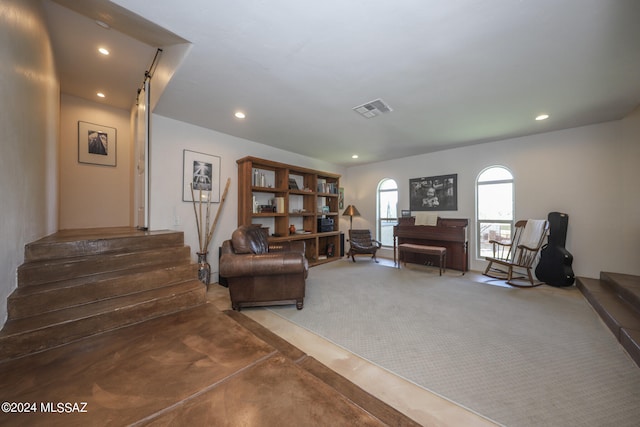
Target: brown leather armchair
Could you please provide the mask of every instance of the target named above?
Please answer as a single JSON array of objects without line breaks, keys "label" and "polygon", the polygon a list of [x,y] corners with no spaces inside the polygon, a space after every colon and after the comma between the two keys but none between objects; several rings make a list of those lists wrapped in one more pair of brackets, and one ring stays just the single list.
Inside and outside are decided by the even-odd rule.
[{"label": "brown leather armchair", "polygon": [[231,239],[223,242],[220,261],[220,275],[227,278],[230,293],[232,308],[240,312],[241,307],[291,304],[295,303],[298,310],[302,309],[305,295],[305,280],[308,275],[308,262],[305,256],[305,244],[301,241],[282,242],[269,244],[266,232],[258,226],[241,226],[232,233]]},{"label": "brown leather armchair", "polygon": [[349,235],[350,249],[346,256],[350,256],[355,263],[355,255],[372,255],[372,259],[377,263],[376,252],[382,246],[380,242],[372,238],[371,230],[366,229],[349,229]]}]

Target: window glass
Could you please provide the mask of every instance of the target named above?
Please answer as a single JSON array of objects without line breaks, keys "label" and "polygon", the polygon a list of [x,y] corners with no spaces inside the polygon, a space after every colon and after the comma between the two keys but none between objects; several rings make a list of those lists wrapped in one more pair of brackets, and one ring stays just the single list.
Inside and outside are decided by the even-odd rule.
[{"label": "window glass", "polygon": [[383,246],[393,246],[393,228],[397,223],[397,216],[398,194],[397,185],[394,179],[384,179],[378,184],[377,203],[378,208],[377,211],[377,238]]},{"label": "window glass", "polygon": [[397,208],[398,196],[397,191],[381,191],[379,194],[379,217],[383,219],[397,219]]},{"label": "window glass", "polygon": [[507,183],[498,183],[478,186],[478,220],[494,219],[509,220],[513,219],[513,182]]},{"label": "window glass", "polygon": [[501,167],[492,167],[485,170],[480,174],[478,178],[478,182],[494,181],[501,180],[513,180],[513,177],[510,171],[505,168]]},{"label": "window glass", "polygon": [[477,179],[476,198],[477,225],[476,254],[479,258],[492,255],[492,247],[491,240],[500,241],[510,241],[513,228],[514,210],[514,183],[513,176],[509,170],[500,166],[495,166],[486,169],[480,173]]},{"label": "window glass", "polygon": [[384,179],[380,184],[379,189],[382,190],[397,190],[397,185],[394,179]]}]

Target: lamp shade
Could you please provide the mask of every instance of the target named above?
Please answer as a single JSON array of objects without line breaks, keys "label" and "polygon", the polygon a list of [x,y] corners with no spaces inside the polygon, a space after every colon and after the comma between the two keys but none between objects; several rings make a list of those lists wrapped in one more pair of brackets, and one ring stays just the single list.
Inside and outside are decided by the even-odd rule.
[{"label": "lamp shade", "polygon": [[353,205],[348,205],[344,212],[343,213],[344,216],[349,216],[351,217],[356,216],[360,216],[360,214],[357,208]]}]

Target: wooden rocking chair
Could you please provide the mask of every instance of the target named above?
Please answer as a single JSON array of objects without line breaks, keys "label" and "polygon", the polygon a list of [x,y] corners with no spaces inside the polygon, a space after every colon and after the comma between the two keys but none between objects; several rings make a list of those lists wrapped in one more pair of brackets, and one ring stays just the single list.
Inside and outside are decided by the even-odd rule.
[{"label": "wooden rocking chair", "polygon": [[[506,243],[490,240],[493,247],[493,256],[484,258],[490,262],[483,274],[489,277],[505,280],[510,285],[518,287],[529,287],[540,286],[543,282],[535,283],[531,270],[549,229],[549,223],[545,220],[521,220],[516,222],[512,242]],[[524,285],[513,281],[517,279],[528,279],[530,285]]]}]

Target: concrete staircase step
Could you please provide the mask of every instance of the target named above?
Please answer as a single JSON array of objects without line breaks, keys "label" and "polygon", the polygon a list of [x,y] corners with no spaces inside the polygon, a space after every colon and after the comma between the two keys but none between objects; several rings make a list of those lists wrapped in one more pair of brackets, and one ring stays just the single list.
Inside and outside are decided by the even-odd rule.
[{"label": "concrete staircase step", "polygon": [[622,275],[611,273],[602,273],[600,279],[586,278],[580,277],[576,278],[576,285],[581,291],[592,306],[638,366],[640,366],[640,307],[636,302],[634,290],[628,291],[630,282],[633,288],[640,278],[633,278],[636,276]]},{"label": "concrete staircase step", "polygon": [[26,318],[8,321],[0,332],[0,360],[15,358],[79,340],[91,336],[183,310],[203,304],[206,298],[206,287],[199,280],[190,280],[161,288],[82,305]]},{"label": "concrete staircase step", "polygon": [[637,311],[640,313],[640,277],[632,275],[610,272],[601,272],[600,279],[606,283],[606,285],[612,288],[630,305]]},{"label": "concrete staircase step", "polygon": [[639,367],[640,365],[640,329],[622,328],[621,333],[620,341],[622,345]]},{"label": "concrete staircase step", "polygon": [[41,261],[46,260],[93,255],[114,252],[130,252],[149,249],[184,245],[184,233],[169,230],[149,231],[142,231],[128,227],[115,227],[111,228],[100,228],[69,230],[64,230],[25,245],[25,262]]},{"label": "concrete staircase step", "polygon": [[190,262],[190,248],[186,245],[148,250],[122,253],[109,253],[68,258],[29,262],[21,265],[18,269],[18,287],[30,286],[87,276],[113,271],[124,270],[144,266],[162,266],[177,265],[181,263]]},{"label": "concrete staircase step", "polygon": [[23,318],[111,298],[145,291],[184,281],[188,277],[197,278],[198,264],[182,263],[181,265],[164,267],[152,266],[145,266],[128,269],[124,275],[122,271],[113,271],[62,281],[44,284],[21,287],[15,290],[8,299],[7,307],[9,320]]},{"label": "concrete staircase step", "polygon": [[25,356],[147,320],[206,304],[206,286],[197,280],[198,266],[191,261],[191,249],[184,245],[184,233],[166,230],[150,232],[128,227],[115,227],[74,230],[62,230],[25,246],[25,263],[18,268],[18,286],[7,300],[8,319],[0,333],[0,361]]}]

